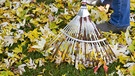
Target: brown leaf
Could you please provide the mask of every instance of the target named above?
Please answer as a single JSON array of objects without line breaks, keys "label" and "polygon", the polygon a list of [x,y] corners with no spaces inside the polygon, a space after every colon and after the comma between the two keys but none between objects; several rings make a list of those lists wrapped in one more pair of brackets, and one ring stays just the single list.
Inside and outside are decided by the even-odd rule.
[{"label": "brown leaf", "polygon": [[28,52],[35,52],[37,50],[35,48],[31,48],[31,46],[28,50]]}]

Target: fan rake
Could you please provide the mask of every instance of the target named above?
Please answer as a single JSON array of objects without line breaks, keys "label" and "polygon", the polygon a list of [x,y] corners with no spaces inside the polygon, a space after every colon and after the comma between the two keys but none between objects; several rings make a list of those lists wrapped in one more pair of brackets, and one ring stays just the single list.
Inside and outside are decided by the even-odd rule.
[{"label": "fan rake", "polygon": [[[67,62],[72,64],[75,65],[76,68],[78,68],[78,64],[82,64],[86,67],[92,67],[97,66],[100,62],[102,60],[106,63],[108,64],[115,60],[116,58],[116,57],[108,43],[107,42],[105,37],[104,39],[102,35],[96,27],[95,23],[90,19],[90,15],[87,9],[86,4],[88,4],[84,1],[82,1],[82,4],[80,9],[78,13],[64,28],[60,30],[60,32],[53,41],[52,40],[49,46],[49,55],[54,59],[56,63],[60,64],[62,62]],[[47,51],[46,52],[47,54]]]}]

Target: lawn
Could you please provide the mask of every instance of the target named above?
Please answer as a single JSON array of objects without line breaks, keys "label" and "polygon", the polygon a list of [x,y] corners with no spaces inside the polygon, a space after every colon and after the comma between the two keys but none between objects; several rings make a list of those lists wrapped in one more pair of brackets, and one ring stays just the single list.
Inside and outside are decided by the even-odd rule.
[{"label": "lawn", "polygon": [[[64,0],[36,0],[38,1],[34,0],[33,1],[32,3],[31,0],[20,0],[22,1],[16,0],[1,0],[0,3],[0,76],[123,76],[135,76],[135,71],[134,73],[135,67],[135,1],[131,0],[131,5],[130,11],[131,9],[131,14],[130,25],[126,33],[122,32],[121,34],[118,34],[110,32],[102,32],[103,36],[105,37],[115,53],[117,57],[117,60],[112,63],[108,66],[108,70],[106,73],[104,70],[103,65],[98,69],[96,73],[94,73],[94,68],[86,68],[85,66],[81,65],[76,69],[74,64],[70,63],[72,61],[71,60],[57,64],[54,58],[46,53],[47,51],[50,55],[51,50],[47,50],[49,43],[53,38],[57,36],[60,31],[59,30],[66,26],[75,16],[80,8],[80,1],[76,0],[74,0],[71,2]],[[108,20],[110,15],[113,11],[109,9],[109,13],[99,11],[96,6],[87,6],[89,11],[91,15],[90,16],[93,22],[98,24]],[[129,66],[125,67],[126,63]],[[121,52],[123,53],[118,53]]]}]

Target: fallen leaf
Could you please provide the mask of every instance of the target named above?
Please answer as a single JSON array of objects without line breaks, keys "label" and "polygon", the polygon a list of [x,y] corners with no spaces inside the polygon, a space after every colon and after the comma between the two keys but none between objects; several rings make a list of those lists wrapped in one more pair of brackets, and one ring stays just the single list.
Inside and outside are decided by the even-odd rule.
[{"label": "fallen leaf", "polygon": [[105,63],[103,66],[105,73],[109,72],[108,71],[108,67]]}]

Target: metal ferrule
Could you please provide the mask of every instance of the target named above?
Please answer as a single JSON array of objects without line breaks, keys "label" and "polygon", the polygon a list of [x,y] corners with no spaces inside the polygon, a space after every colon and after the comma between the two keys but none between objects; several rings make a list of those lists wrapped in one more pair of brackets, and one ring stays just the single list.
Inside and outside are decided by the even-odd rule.
[{"label": "metal ferrule", "polygon": [[87,5],[86,0],[83,0],[81,6],[80,11],[79,9],[78,15],[82,17],[86,17],[90,15],[90,13],[89,13],[87,8],[86,5],[86,3]]}]

